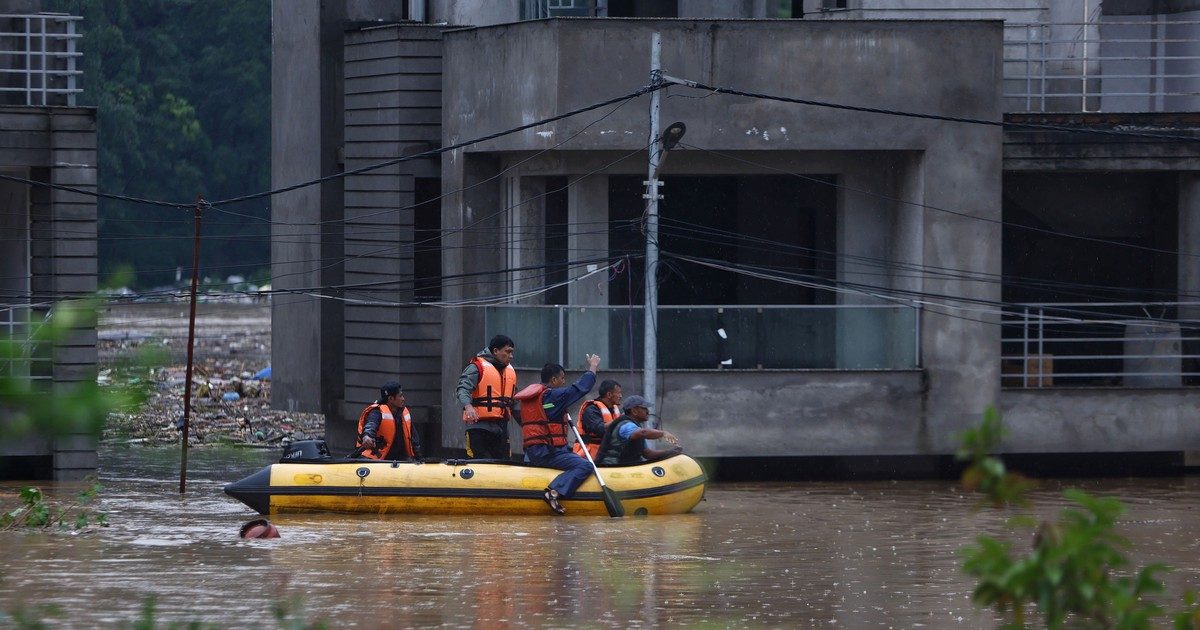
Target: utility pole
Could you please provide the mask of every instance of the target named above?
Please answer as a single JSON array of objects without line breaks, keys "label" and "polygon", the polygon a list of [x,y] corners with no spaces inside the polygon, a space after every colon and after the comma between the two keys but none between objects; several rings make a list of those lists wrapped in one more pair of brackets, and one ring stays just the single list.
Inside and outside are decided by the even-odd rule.
[{"label": "utility pole", "polygon": [[[660,90],[656,90],[651,93],[648,179],[645,183],[647,190],[643,196],[647,200],[645,222],[646,248],[645,274],[644,333],[643,396],[652,403],[656,405],[657,338],[656,331],[658,296],[656,277],[658,260],[658,202],[660,198],[658,175],[659,163],[662,152],[662,138],[659,130]],[[662,81],[661,56],[661,34],[655,31],[652,36],[650,74],[650,84],[657,87]]]}]

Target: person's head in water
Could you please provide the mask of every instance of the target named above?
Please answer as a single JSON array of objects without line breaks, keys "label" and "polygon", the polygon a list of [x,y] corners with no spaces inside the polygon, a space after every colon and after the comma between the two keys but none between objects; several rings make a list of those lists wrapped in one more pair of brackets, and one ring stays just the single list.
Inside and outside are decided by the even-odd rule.
[{"label": "person's head in water", "polygon": [[506,366],[510,364],[514,354],[515,346],[513,340],[505,335],[500,334],[493,337],[488,346],[488,350],[496,361]]},{"label": "person's head in water", "polygon": [[260,539],[279,538],[280,536],[278,529],[266,519],[260,518],[245,523],[240,529],[239,536],[244,539]]}]

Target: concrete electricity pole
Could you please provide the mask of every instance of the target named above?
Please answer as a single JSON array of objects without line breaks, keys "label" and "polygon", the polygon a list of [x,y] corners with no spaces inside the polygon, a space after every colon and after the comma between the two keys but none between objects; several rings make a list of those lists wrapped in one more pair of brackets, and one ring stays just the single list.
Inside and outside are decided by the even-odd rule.
[{"label": "concrete electricity pole", "polygon": [[[658,202],[660,198],[658,177],[659,162],[662,151],[662,138],[659,131],[660,89],[651,92],[650,117],[650,133],[648,179],[645,183],[647,190],[643,196],[647,200],[645,222],[646,250],[645,273],[643,396],[652,403],[657,404],[656,395],[657,347],[656,322],[658,297],[656,278],[658,258]],[[650,84],[657,87],[662,81],[661,56],[661,34],[655,31],[652,36],[650,74]]]}]

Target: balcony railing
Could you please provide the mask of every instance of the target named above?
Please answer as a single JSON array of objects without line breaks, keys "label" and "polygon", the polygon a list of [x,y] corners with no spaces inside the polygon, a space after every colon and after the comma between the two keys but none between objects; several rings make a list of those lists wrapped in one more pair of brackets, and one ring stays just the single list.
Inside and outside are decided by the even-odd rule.
[{"label": "balcony railing", "polygon": [[1200,111],[1200,21],[1177,20],[1165,15],[1105,17],[1091,22],[1022,23],[1006,22],[1004,36],[1004,82],[1005,112],[1101,112],[1112,113]]},{"label": "balcony railing", "polygon": [[82,17],[61,14],[40,13],[36,14],[0,14],[0,104],[20,104],[34,106],[60,105],[75,106],[76,95],[82,91],[77,86],[77,79],[82,73],[78,68],[78,61],[82,54],[76,48],[81,35],[76,32],[76,24]]},{"label": "balcony railing", "polygon": [[1062,303],[1021,305],[1005,313],[1002,355],[1002,386],[1016,388],[1073,387],[1129,387],[1156,388],[1200,385],[1200,323],[1195,316],[1200,313],[1200,303],[1159,302],[1155,303]]},{"label": "balcony railing", "polygon": [[[739,306],[667,306],[657,309],[658,363],[659,369],[790,370],[803,369],[890,370],[919,368],[919,311],[908,307],[883,305]],[[548,362],[557,362],[570,369],[582,369],[586,353],[601,354],[605,369],[636,369],[642,367],[643,321],[642,307],[516,306],[491,306],[485,309],[486,335],[501,333],[514,338],[517,348],[515,362],[518,367],[537,368]]]},{"label": "balcony railing", "polygon": [[29,322],[30,310],[28,306],[17,304],[0,304],[0,376],[15,377],[19,379],[31,381],[48,381],[51,377],[51,358],[47,352],[48,348],[45,344],[37,346],[29,333],[36,327]]}]

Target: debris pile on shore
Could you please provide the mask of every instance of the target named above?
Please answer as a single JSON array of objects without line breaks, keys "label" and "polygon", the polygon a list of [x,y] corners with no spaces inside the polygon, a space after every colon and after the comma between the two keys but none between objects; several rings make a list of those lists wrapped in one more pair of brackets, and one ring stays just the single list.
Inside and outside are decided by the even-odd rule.
[{"label": "debris pile on shore", "polygon": [[[205,305],[198,316],[192,391],[192,412],[189,424],[190,445],[230,443],[272,447],[294,440],[318,438],[324,435],[324,417],[320,414],[287,412],[271,409],[271,382],[262,369],[270,365],[270,321],[267,306],[233,305]],[[99,332],[100,384],[106,383],[115,373],[117,360],[147,343],[166,349],[170,358],[168,366],[154,368],[145,376],[154,380],[147,402],[137,413],[111,413],[103,438],[109,442],[152,445],[178,444],[182,434],[186,361],[187,319],[172,312],[156,313],[167,305],[133,305],[107,311],[101,319]]]}]

